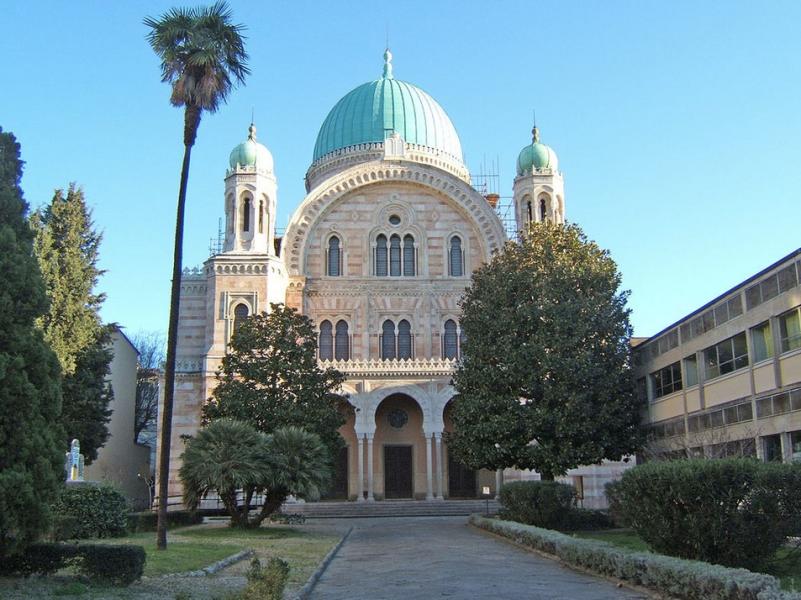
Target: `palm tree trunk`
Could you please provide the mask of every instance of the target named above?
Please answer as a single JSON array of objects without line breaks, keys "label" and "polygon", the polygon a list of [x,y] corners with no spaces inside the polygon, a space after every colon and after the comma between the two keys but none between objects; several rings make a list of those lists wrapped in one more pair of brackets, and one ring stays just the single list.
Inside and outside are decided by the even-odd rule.
[{"label": "palm tree trunk", "polygon": [[185,113],[184,143],[185,147],[179,191],[175,233],[174,253],[166,361],[165,367],[164,400],[161,423],[160,456],[158,476],[159,482],[159,504],[157,526],[157,549],[164,550],[167,546],[167,515],[169,472],[174,391],[177,336],[182,266],[182,253],[185,207],[187,186],[191,154],[200,120],[201,110],[197,107],[187,105]]}]

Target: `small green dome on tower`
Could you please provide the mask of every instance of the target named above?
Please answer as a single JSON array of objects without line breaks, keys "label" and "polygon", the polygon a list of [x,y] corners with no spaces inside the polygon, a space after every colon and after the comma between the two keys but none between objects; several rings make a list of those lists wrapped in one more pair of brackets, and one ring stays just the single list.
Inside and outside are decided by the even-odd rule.
[{"label": "small green dome on tower", "polygon": [[319,130],[313,154],[313,162],[332,152],[366,143],[381,143],[393,133],[397,133],[406,143],[419,145],[443,152],[462,162],[462,153],[459,138],[451,121],[440,105],[428,94],[414,85],[394,78],[391,53],[388,48],[384,54],[384,70],[381,78],[358,86],[339,100],[329,113]]},{"label": "small green dome on tower", "polygon": [[250,124],[248,139],[235,147],[230,154],[229,163],[231,169],[235,169],[238,167],[246,167],[257,168],[264,171],[273,171],[273,159],[271,154],[267,148],[256,141],[256,126],[252,123]]},{"label": "small green dome on tower", "polygon": [[519,154],[517,161],[517,175],[519,176],[532,171],[532,169],[547,169],[558,170],[558,159],[556,153],[548,146],[539,142],[539,130],[535,125],[532,131],[532,143],[524,147]]}]

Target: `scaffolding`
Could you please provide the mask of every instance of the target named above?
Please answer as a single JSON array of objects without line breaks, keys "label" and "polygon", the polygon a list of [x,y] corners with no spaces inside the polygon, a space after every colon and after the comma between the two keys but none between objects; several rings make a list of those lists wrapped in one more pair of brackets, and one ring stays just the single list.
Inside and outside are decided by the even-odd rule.
[{"label": "scaffolding", "polygon": [[499,161],[497,157],[488,163],[485,157],[479,167],[478,171],[470,175],[472,185],[480,194],[486,198],[489,204],[493,207],[501,222],[508,238],[514,240],[517,236],[517,228],[513,200],[512,196],[501,196],[499,192],[500,179],[499,172]]}]

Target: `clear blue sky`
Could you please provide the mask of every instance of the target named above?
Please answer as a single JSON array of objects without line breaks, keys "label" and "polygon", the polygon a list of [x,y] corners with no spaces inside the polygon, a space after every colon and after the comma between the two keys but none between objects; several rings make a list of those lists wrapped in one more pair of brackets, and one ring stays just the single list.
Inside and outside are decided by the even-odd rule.
[{"label": "clear blue sky", "polygon": [[[278,224],[283,227],[304,196],[303,177],[310,162],[317,132],[331,106],[350,89],[379,76],[388,27],[396,77],[419,85],[441,103],[458,129],[469,168],[478,170],[482,161],[499,160],[500,194],[510,195],[517,151],[530,140],[531,114],[535,108],[543,140],[557,151],[565,178],[567,217],[613,254],[630,289],[635,335],[651,335],[801,245],[801,3],[796,1],[759,3],[726,1],[536,2],[532,1],[298,2],[233,2],[236,22],[246,23],[252,75],[217,114],[204,116],[193,155],[185,238],[185,266],[201,265],[223,209],[223,178],[230,149],[244,138],[254,106],[260,139],[274,154],[279,185]],[[160,83],[158,62],[144,38],[143,16],[161,14],[177,2],[5,2],[0,50],[0,126],[18,136],[26,166],[22,185],[33,208],[50,200],[53,190],[74,181],[82,185],[103,235],[100,289],[108,295],[102,316],[131,330],[166,330],[174,214],[182,152],[182,112],[168,105],[169,86]]]}]

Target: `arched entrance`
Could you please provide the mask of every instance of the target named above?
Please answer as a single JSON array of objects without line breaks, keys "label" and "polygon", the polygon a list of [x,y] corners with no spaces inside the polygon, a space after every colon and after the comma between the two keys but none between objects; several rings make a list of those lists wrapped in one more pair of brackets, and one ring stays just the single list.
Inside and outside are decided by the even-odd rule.
[{"label": "arched entrance", "polygon": [[387,499],[409,499],[417,497],[425,497],[426,482],[425,467],[425,439],[423,433],[423,413],[418,403],[410,396],[397,392],[385,398],[378,406],[375,415],[376,426],[374,444],[377,451],[374,456],[374,467],[376,475],[375,488],[378,496]]},{"label": "arched entrance", "polygon": [[[478,491],[478,482],[477,471],[471,469],[454,458],[451,454],[446,443],[444,451],[447,455],[447,459],[445,463],[447,470],[445,477],[447,484],[448,497],[453,499],[460,498],[473,498],[477,497]],[[451,416],[452,406],[452,402],[449,401],[444,409],[443,416],[444,430],[446,434],[453,431],[453,424]]]},{"label": "arched entrance", "polygon": [[350,487],[351,456],[356,457],[356,440],[354,432],[355,416],[355,408],[348,402],[343,399],[339,406],[339,410],[345,419],[344,425],[340,428],[339,432],[343,439],[343,445],[331,459],[333,470],[332,479],[328,488],[321,493],[321,500],[346,500],[351,496]]}]

